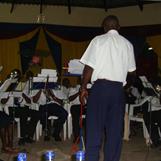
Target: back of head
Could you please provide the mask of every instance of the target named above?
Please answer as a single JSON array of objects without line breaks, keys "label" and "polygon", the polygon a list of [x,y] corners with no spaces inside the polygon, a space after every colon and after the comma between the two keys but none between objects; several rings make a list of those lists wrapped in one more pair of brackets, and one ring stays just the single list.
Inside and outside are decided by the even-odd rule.
[{"label": "back of head", "polygon": [[26,80],[27,80],[32,77],[34,76],[33,72],[29,70],[29,71],[26,72]]},{"label": "back of head", "polygon": [[61,84],[67,88],[71,87],[70,86],[70,82],[68,78],[64,78],[62,82],[63,83]]},{"label": "back of head", "polygon": [[112,29],[119,30],[120,27],[118,18],[117,17],[113,15],[110,15],[104,18],[106,19],[103,20],[102,27],[103,27],[105,32],[106,32]]}]

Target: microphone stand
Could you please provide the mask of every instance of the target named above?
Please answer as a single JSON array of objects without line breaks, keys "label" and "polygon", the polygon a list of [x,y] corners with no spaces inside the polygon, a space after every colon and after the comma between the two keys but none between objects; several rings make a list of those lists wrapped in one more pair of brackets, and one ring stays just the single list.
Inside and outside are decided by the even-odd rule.
[{"label": "microphone stand", "polygon": [[[12,102],[12,106],[13,110],[12,111],[13,119],[12,132],[12,139],[13,137],[14,138],[15,128],[14,130],[15,126],[15,121],[16,123],[15,118],[15,111],[16,109],[15,108],[18,104],[18,100],[15,96],[14,98],[14,92],[13,94],[14,90],[15,89],[11,89],[11,91],[9,93],[9,97],[12,97],[13,101]],[[18,85],[18,78],[16,82]],[[13,139],[12,142],[12,144],[14,144],[13,140],[15,139]],[[12,77],[11,79],[13,79]],[[15,78],[14,77],[14,79],[15,79]]]},{"label": "microphone stand", "polygon": [[46,101],[45,114],[45,132],[44,141],[48,141],[49,139],[48,133],[49,135],[48,126],[48,108],[47,110],[48,103],[48,99],[47,88],[49,77],[48,75],[47,78],[44,88],[44,90],[46,97]]}]

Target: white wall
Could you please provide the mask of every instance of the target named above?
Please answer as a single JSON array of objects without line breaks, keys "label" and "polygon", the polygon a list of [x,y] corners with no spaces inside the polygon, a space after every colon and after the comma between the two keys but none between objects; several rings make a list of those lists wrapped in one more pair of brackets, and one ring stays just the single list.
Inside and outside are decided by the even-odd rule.
[{"label": "white wall", "polygon": [[[68,7],[52,6],[44,6],[43,9],[43,14],[45,18],[44,23],[51,24],[65,25],[76,26],[100,26],[101,23],[104,17],[109,14],[114,14],[119,17],[121,26],[126,26],[146,25],[151,24],[161,24],[161,3],[156,4],[144,5],[144,10],[141,12],[138,6],[129,7],[125,7],[116,9],[109,9],[106,13],[104,9],[85,8],[75,7],[71,7],[71,14],[68,14]],[[33,23],[37,23],[37,21],[39,14],[40,10],[40,6],[32,5],[15,5],[14,9],[12,13],[10,13],[11,5],[12,4],[4,4],[0,3],[0,22]]]}]

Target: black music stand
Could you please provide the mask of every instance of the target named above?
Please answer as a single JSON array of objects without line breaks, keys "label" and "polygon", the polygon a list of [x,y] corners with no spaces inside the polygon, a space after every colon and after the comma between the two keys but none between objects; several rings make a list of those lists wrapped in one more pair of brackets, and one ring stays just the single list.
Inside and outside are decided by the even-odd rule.
[{"label": "black music stand", "polygon": [[16,88],[18,84],[17,80],[18,82],[18,79],[16,78],[14,79],[7,79],[11,81],[9,82],[11,82],[9,86],[7,87],[5,92],[9,92],[8,96],[11,97],[13,97],[13,101],[12,105],[13,111],[12,110],[13,124],[13,137],[14,139],[14,135],[15,131],[14,133],[15,129],[14,131],[15,123],[15,106],[18,101],[18,97],[15,97],[14,94]]},{"label": "black music stand", "polygon": [[[147,96],[151,96],[152,98],[151,99],[154,97],[158,97],[156,90],[155,92],[153,88],[148,87],[144,87],[144,92],[145,92]],[[149,131],[149,135],[151,139],[151,130],[152,132],[151,125],[152,113],[152,109],[151,100],[148,102],[149,106],[147,107],[149,107],[148,111],[149,110],[150,117],[149,124],[150,122]],[[150,144],[151,144],[151,143],[150,142]]]}]

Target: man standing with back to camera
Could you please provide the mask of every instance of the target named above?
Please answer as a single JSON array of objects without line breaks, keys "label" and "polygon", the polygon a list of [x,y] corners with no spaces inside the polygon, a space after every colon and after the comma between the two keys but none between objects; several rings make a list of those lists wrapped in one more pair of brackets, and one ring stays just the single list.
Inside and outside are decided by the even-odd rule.
[{"label": "man standing with back to camera", "polygon": [[125,106],[124,90],[123,87],[126,83],[126,78],[128,73],[133,73],[136,69],[134,55],[133,47],[131,43],[126,39],[118,33],[119,27],[119,21],[117,17],[113,15],[110,15],[105,18],[103,22],[103,26],[105,34],[96,37],[92,40],[81,59],[80,62],[86,65],[83,72],[82,84],[80,90],[80,100],[83,105],[85,99],[88,94],[87,89],[87,84],[90,80],[93,84],[90,94],[88,98],[87,106],[86,127],[86,161],[99,161],[99,152],[101,145],[101,140],[105,131],[104,157],[104,161],[119,161],[121,152],[123,132],[123,126]]}]

